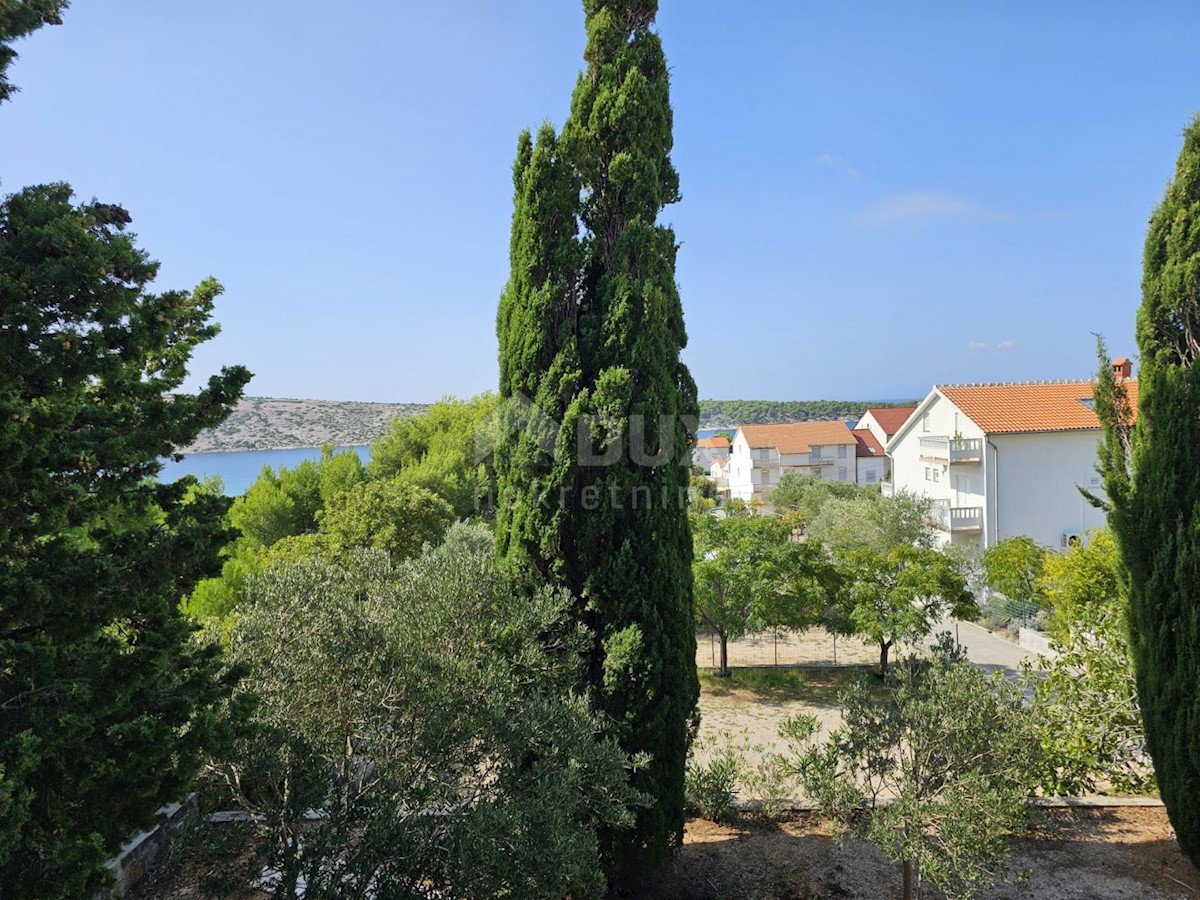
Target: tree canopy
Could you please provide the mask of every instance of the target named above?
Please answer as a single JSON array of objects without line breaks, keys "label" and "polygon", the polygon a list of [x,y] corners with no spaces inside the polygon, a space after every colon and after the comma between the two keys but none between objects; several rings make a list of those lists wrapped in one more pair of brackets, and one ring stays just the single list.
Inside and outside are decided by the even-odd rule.
[{"label": "tree canopy", "polygon": [[67,184],[23,189],[0,202],[0,395],[0,825],[0,880],[8,897],[86,896],[104,860],[164,802],[178,798],[217,737],[216,713],[229,687],[217,674],[216,649],[192,642],[191,627],[177,609],[181,597],[219,565],[218,552],[231,535],[222,524],[228,502],[212,491],[194,491],[195,480],[154,484],[163,459],[227,416],[250,376],[242,367],[225,368],[194,396],[179,392],[193,349],[218,333],[210,315],[221,285],[209,278],[193,290],[148,291],[159,269],[126,231],[131,216],[119,206],[94,202],[77,205]]},{"label": "tree canopy", "polygon": [[267,862],[280,872],[272,887],[276,897],[294,897],[300,879],[309,898],[428,897],[599,897],[605,890],[596,826],[629,827],[632,809],[645,801],[628,787],[630,761],[611,739],[596,739],[603,724],[571,690],[587,634],[559,627],[570,597],[547,589],[532,595],[497,570],[491,536],[482,526],[456,524],[445,544],[399,566],[378,550],[353,553],[338,567],[312,558],[256,576],[229,635],[231,660],[248,670],[245,686],[258,700],[248,733],[209,771],[227,799],[253,813]]}]

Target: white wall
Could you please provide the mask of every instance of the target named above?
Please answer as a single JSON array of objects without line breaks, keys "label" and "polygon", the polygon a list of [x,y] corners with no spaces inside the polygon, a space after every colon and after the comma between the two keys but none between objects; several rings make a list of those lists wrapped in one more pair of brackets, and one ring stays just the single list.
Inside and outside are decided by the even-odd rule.
[{"label": "white wall", "polygon": [[868,410],[858,422],[855,427],[859,429],[865,429],[869,430],[882,446],[886,447],[889,438],[883,428]]},{"label": "white wall", "polygon": [[1098,493],[1099,485],[1092,485],[1099,434],[1097,430],[992,436],[990,458],[994,460],[997,485],[995,508],[990,511],[995,530],[988,546],[999,540],[1024,534],[1046,547],[1059,550],[1063,533],[1082,533],[1105,524],[1106,518],[1103,512],[1092,507],[1078,492],[1077,484]]},{"label": "white wall", "polygon": [[742,431],[739,428],[735,435],[731,448],[729,472],[728,478],[731,497],[748,502],[753,495],[753,464],[748,443]]},{"label": "white wall", "polygon": [[[857,483],[861,486],[876,484],[884,480],[887,466],[887,456],[865,456],[857,458]],[[874,473],[873,479],[868,476],[869,471]]]},{"label": "white wall", "polygon": [[719,448],[703,447],[692,447],[692,465],[702,467],[706,472],[710,469],[714,461],[718,457],[728,455],[728,450]]},{"label": "white wall", "polygon": [[[987,534],[986,462],[950,464],[921,460],[920,437],[950,438],[959,433],[963,439],[985,439],[983,432],[947,398],[934,391],[930,403],[924,410],[920,408],[887,447],[892,467],[892,482],[896,491],[904,490],[914,494],[922,494],[951,507],[984,507],[984,534]],[[956,543],[978,544],[984,535],[962,534],[955,538]],[[937,531],[936,536],[941,544],[950,543],[951,535],[947,532]]]}]

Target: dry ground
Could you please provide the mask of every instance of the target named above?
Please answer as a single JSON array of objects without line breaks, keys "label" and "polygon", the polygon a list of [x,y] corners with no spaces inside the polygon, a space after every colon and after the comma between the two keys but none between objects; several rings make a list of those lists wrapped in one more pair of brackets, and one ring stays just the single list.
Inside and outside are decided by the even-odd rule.
[{"label": "dry ground", "polygon": [[[698,820],[689,823],[685,844],[676,858],[639,896],[664,900],[809,900],[814,897],[871,900],[900,896],[900,870],[871,845],[853,841],[840,845],[830,837],[828,826],[816,817],[800,815],[780,824],[753,821],[729,828]],[[1127,807],[1115,809],[1049,810],[1038,832],[1015,842],[1010,862],[1011,882],[997,886],[984,895],[991,900],[1037,898],[1047,900],[1108,900],[1112,898],[1194,898],[1200,896],[1200,874],[1178,852],[1163,809]],[[928,900],[942,896],[927,884],[922,896]],[[1018,876],[1023,870],[1032,870],[1022,885]]]}]

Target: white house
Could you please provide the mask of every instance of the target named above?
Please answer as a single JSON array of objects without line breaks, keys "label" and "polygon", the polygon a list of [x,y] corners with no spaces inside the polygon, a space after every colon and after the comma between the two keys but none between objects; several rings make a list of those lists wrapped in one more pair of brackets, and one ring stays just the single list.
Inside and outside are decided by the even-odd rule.
[{"label": "white house", "polygon": [[710,470],[715,460],[719,457],[727,457],[730,452],[730,441],[725,435],[715,435],[711,437],[701,438],[697,440],[692,450],[692,464],[706,471]]},{"label": "white house", "polygon": [[[1080,494],[1078,486],[1097,493],[1101,483],[1095,471],[1100,424],[1092,407],[1093,381],[1061,381],[936,386],[886,445],[893,477],[882,486],[885,493],[902,490],[925,494],[934,500],[934,521],[942,543],[969,544],[985,549],[1006,538],[1025,534],[1046,547],[1062,548],[1079,539],[1087,530],[1104,525],[1106,517]],[[1127,360],[1118,360],[1118,374],[1128,379],[1131,371]],[[1136,381],[1125,381],[1136,405]]]},{"label": "white house", "polygon": [[855,426],[855,430],[866,430],[872,433],[881,446],[885,446],[888,442],[900,429],[915,410],[916,406],[884,407],[867,409]]},{"label": "white house", "polygon": [[783,474],[797,472],[827,479],[851,482],[857,479],[857,440],[843,421],[821,421],[770,425],[743,425],[738,428],[732,446],[728,473],[730,493],[733,498],[749,501],[755,497],[763,498],[776,485]]}]

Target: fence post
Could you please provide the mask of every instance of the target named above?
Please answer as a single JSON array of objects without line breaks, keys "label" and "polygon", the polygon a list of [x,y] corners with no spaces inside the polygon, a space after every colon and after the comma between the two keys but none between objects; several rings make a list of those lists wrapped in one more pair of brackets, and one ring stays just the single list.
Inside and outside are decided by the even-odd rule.
[{"label": "fence post", "polygon": [[833,663],[836,667],[837,664],[836,647],[836,640],[837,636],[836,633],[832,635],[833,645]]},{"label": "fence post", "polygon": [[774,629],[774,665],[778,667],[778,629]]}]

